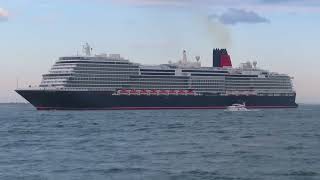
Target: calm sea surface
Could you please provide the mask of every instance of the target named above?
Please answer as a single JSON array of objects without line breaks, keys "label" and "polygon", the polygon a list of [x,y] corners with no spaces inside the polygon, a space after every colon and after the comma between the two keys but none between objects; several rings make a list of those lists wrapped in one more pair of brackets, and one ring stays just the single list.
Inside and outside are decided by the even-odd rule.
[{"label": "calm sea surface", "polygon": [[75,180],[108,179],[113,180],[164,180],[169,179],[176,180],[203,179],[226,180],[257,180],[261,179],[270,180],[320,180],[320,106],[304,105],[297,109],[263,110],[248,112],[226,112],[222,110],[176,110],[154,111],[37,111],[29,105],[23,104],[2,104],[0,108],[0,180],[14,180],[18,179],[29,180],[54,180],[58,179]]}]

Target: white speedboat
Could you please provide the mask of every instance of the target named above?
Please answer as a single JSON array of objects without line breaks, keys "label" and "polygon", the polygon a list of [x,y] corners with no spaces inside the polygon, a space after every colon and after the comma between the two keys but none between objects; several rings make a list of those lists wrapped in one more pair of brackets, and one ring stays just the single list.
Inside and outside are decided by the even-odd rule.
[{"label": "white speedboat", "polygon": [[241,104],[234,104],[230,106],[227,107],[227,110],[230,111],[249,111],[246,107],[245,103]]}]

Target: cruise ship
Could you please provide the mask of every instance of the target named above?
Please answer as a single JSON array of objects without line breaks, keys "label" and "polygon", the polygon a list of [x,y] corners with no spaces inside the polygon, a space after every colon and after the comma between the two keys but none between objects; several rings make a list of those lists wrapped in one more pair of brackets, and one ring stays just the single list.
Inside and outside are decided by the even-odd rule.
[{"label": "cruise ship", "polygon": [[43,75],[40,86],[14,90],[32,104],[37,110],[137,110],[160,109],[224,109],[233,104],[246,104],[246,108],[295,108],[299,106],[295,103],[296,93],[290,76],[261,69],[257,67],[257,62],[250,62],[242,63],[238,68],[233,68],[231,59],[226,49],[213,49],[212,60],[212,67],[201,67],[200,55],[190,62],[187,57],[187,52],[183,50],[182,59],[176,63],[170,61],[166,64],[156,65],[144,65],[132,62],[122,57],[118,54],[106,54],[92,55],[92,48],[87,44],[83,46],[84,55],[61,57],[57,60],[48,73]]}]

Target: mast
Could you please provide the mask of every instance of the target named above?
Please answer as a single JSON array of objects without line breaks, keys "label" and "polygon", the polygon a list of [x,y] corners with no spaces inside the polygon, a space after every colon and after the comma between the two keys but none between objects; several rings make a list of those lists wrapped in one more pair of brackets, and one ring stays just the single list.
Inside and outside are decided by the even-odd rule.
[{"label": "mast", "polygon": [[91,56],[91,53],[92,49],[88,43],[87,42],[84,46],[83,44],[83,52],[84,52],[86,56]]},{"label": "mast", "polygon": [[183,57],[182,62],[185,66],[186,65],[188,61],[187,58],[186,50],[183,50]]}]

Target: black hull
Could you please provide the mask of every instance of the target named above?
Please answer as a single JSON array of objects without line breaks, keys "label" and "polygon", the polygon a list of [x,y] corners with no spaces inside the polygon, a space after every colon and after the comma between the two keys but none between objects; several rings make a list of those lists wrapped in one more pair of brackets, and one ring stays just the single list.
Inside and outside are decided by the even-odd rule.
[{"label": "black hull", "polygon": [[150,109],[223,109],[235,103],[241,103],[245,102],[247,107],[252,108],[295,108],[299,106],[295,102],[295,96],[221,96],[215,95],[217,96],[112,96],[113,92],[103,91],[71,91],[27,90],[17,90],[17,92],[39,110],[118,110],[125,109],[129,110]]}]

